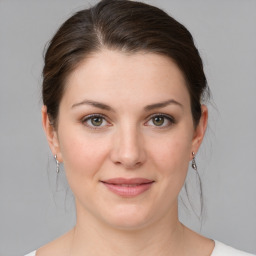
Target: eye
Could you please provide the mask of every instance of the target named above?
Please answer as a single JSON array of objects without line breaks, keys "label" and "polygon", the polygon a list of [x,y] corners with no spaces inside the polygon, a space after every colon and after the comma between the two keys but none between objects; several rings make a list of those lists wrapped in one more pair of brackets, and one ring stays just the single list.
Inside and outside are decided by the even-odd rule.
[{"label": "eye", "polygon": [[162,128],[167,127],[175,123],[175,122],[174,118],[168,115],[162,114],[156,114],[152,116],[151,116],[149,120],[146,124],[146,125],[158,127]]},{"label": "eye", "polygon": [[82,123],[89,127],[89,128],[96,129],[102,128],[108,125],[108,123],[105,118],[105,117],[99,114],[92,114],[94,115],[85,116],[87,117],[83,118]]}]

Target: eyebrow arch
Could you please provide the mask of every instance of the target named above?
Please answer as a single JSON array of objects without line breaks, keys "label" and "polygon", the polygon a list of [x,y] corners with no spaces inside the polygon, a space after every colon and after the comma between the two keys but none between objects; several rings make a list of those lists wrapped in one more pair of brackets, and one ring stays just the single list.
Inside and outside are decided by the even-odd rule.
[{"label": "eyebrow arch", "polygon": [[[90,105],[95,107],[98,108],[109,111],[115,112],[115,110],[109,106],[103,103],[98,102],[90,100],[84,100],[78,103],[73,104],[71,108],[73,109],[74,108],[83,105]],[[144,109],[145,111],[149,111],[158,108],[162,108],[167,106],[171,104],[174,104],[179,106],[183,108],[183,105],[180,103],[172,99],[166,101],[152,104],[145,106]]]},{"label": "eyebrow arch", "polygon": [[182,109],[183,107],[183,105],[175,100],[173,99],[172,99],[162,102],[157,103],[145,106],[144,109],[145,111],[149,111],[157,108],[162,108],[167,106],[171,104],[174,104],[180,106]]},{"label": "eyebrow arch", "polygon": [[98,102],[90,100],[84,100],[80,102],[79,103],[73,104],[71,108],[73,108],[83,105],[90,105],[101,109],[110,111],[115,112],[114,109],[107,105],[103,103]]}]

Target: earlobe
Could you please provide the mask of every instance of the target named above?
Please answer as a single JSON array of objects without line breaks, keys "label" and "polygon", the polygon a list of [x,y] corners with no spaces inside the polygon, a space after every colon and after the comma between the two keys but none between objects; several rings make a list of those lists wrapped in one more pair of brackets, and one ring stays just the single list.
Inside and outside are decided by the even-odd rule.
[{"label": "earlobe", "polygon": [[56,129],[53,126],[50,122],[49,117],[47,111],[47,107],[44,105],[42,108],[41,113],[42,111],[42,123],[47,139],[49,146],[54,157],[56,154],[59,162],[62,162],[62,159],[59,144],[57,133]]},{"label": "earlobe", "polygon": [[201,105],[202,112],[200,120],[195,130],[193,139],[192,144],[192,151],[196,153],[197,153],[198,150],[202,142],[206,131],[208,119],[208,109],[206,105]]}]

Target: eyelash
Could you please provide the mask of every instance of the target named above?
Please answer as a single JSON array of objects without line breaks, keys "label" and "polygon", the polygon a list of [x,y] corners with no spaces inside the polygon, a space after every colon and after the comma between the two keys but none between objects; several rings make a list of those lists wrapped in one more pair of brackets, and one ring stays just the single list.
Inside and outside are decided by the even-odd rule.
[{"label": "eyelash", "polygon": [[[147,118],[149,120],[145,123],[147,123],[151,120],[156,117],[160,117],[166,119],[169,123],[168,125],[162,126],[152,125],[159,129],[163,129],[168,127],[176,123],[176,121],[172,116],[165,114],[161,113],[157,113],[152,115]],[[96,127],[98,126],[88,125],[86,122],[90,120],[92,120],[92,118],[101,118],[106,122],[108,122],[106,117],[104,115],[100,114],[91,114],[93,115],[89,115],[83,118],[81,122],[89,128],[92,129],[96,130],[104,128],[104,126],[102,127],[103,126]],[[108,125],[106,126],[110,126],[112,125]],[[149,126],[151,125],[146,125]]]},{"label": "eyelash", "polygon": [[[92,126],[94,125],[88,125],[86,122],[93,119],[94,118],[102,118],[104,121],[109,122],[107,121],[105,116],[101,114],[92,114],[90,115],[89,115],[82,119],[82,123],[91,129],[97,130],[98,129],[102,129],[102,127]],[[110,126],[109,124],[108,126]]]},{"label": "eyelash", "polygon": [[149,117],[147,122],[151,121],[149,120],[154,120],[152,119],[156,117],[160,117],[166,119],[168,120],[166,121],[170,122],[166,125],[164,126],[160,126],[152,125],[158,128],[159,129],[163,129],[168,127],[176,123],[176,122],[175,118],[169,115],[161,113],[156,113],[158,114],[154,114]]}]

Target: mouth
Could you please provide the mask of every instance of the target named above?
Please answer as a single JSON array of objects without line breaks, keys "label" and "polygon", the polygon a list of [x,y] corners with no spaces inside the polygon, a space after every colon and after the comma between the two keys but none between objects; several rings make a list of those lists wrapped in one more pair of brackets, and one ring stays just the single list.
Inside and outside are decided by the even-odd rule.
[{"label": "mouth", "polygon": [[120,196],[125,197],[134,197],[139,195],[145,192],[150,189],[155,181],[147,179],[141,178],[126,179],[124,178],[115,178],[113,179],[112,179],[101,181],[103,185],[105,185],[108,190]]}]

